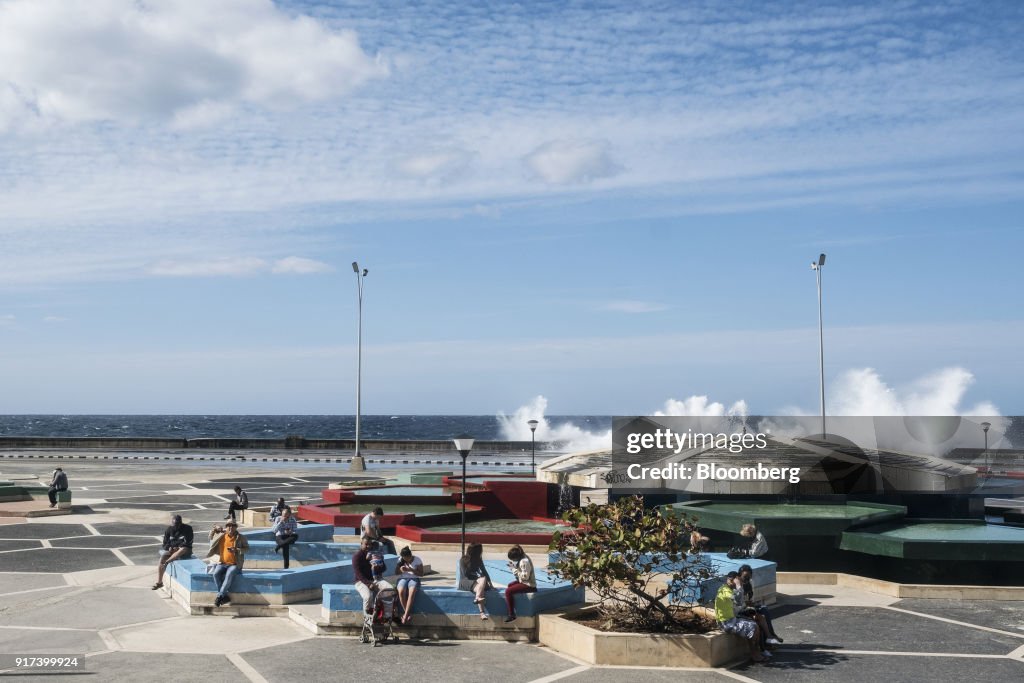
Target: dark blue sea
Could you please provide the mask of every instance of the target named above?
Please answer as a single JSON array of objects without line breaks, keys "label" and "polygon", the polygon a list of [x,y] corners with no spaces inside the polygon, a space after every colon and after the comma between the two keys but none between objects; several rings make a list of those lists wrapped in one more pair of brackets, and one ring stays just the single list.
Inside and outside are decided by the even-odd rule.
[{"label": "dark blue sea", "polygon": [[[104,437],[239,438],[283,438],[290,435],[324,439],[355,438],[355,417],[350,415],[39,415],[0,415],[0,436]],[[368,439],[408,440],[445,440],[461,434],[468,434],[479,440],[511,440],[515,437],[509,430],[508,419],[494,416],[420,415],[363,415],[361,421],[361,438]],[[612,416],[546,416],[546,420],[553,428],[569,423],[589,432],[611,429]],[[528,429],[523,436],[520,432],[519,437],[529,439]]]}]

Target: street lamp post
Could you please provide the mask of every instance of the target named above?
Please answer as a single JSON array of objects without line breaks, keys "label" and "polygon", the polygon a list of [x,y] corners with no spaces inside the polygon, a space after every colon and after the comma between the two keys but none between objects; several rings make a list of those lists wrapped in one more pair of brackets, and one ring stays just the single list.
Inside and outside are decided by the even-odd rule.
[{"label": "street lamp post", "polygon": [[357,375],[356,400],[355,448],[353,457],[350,464],[350,471],[365,471],[365,464],[361,452],[360,432],[361,424],[361,342],[362,308],[364,284],[364,279],[368,274],[368,269],[364,268],[360,269],[358,262],[353,262],[352,267],[357,279],[358,307],[357,338]]},{"label": "street lamp post", "polygon": [[826,434],[825,399],[824,369],[823,350],[823,327],[822,304],[821,272],[826,260],[826,254],[821,253],[817,262],[811,262],[811,268],[816,272],[818,302],[819,324],[819,359],[820,381],[820,398],[821,420],[822,425],[821,429],[823,439]]},{"label": "street lamp post", "polygon": [[992,423],[986,422],[980,423],[984,433],[984,454],[986,466],[986,472],[987,476],[991,477],[991,473],[989,461],[988,448],[988,433]]},{"label": "street lamp post", "polygon": [[467,458],[470,452],[474,442],[474,438],[468,435],[463,434],[453,439],[453,443],[455,447],[459,452],[462,460],[462,466],[461,527],[461,547],[462,551],[461,555],[464,557],[466,553],[466,543],[465,539],[466,533],[466,478],[467,474],[466,465]]},{"label": "street lamp post", "polygon": [[535,433],[539,422],[535,419],[531,419],[527,423],[531,430],[531,472],[534,477],[535,475]]}]

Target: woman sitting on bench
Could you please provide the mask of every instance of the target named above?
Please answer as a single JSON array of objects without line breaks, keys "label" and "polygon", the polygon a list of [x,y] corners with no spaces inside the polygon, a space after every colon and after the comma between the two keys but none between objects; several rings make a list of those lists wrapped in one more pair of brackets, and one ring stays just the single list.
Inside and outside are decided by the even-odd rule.
[{"label": "woman sitting on bench", "polygon": [[483,546],[479,543],[472,543],[467,547],[466,554],[459,560],[460,576],[459,589],[473,591],[475,595],[474,602],[479,607],[481,620],[490,619],[485,607],[485,593],[488,588],[494,588],[483,561]]},{"label": "woman sitting on bench", "polygon": [[516,578],[506,587],[505,596],[508,609],[508,615],[504,622],[511,622],[517,619],[514,601],[514,596],[519,593],[527,593],[536,592],[536,579],[532,561],[525,553],[521,546],[515,545],[508,551],[509,567]]}]

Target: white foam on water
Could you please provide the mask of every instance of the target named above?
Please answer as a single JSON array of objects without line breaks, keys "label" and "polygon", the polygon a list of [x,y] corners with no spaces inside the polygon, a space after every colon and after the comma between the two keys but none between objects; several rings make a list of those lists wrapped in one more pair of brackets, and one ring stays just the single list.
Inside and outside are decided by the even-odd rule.
[{"label": "white foam on water", "polygon": [[[962,407],[965,394],[975,380],[971,372],[961,367],[947,367],[925,375],[903,386],[893,387],[886,383],[874,368],[857,368],[844,371],[825,391],[829,397],[827,414],[846,416],[1000,416],[999,410],[992,402],[982,401],[970,407]],[[568,420],[555,425],[545,417],[549,401],[542,395],[538,395],[509,415],[499,411],[497,417],[503,440],[528,441],[532,438],[527,421],[537,419],[536,438],[538,442],[557,443],[558,450],[572,452],[611,449],[611,430],[589,430]],[[712,400],[706,395],[694,394],[685,399],[668,398],[661,408],[648,413],[653,416],[724,416],[744,418],[750,414],[747,402],[741,398],[729,405]],[[816,415],[818,411],[789,406],[784,408],[764,410],[760,414],[775,412],[781,415]],[[993,437],[1004,429],[1009,420],[993,421]]]}]

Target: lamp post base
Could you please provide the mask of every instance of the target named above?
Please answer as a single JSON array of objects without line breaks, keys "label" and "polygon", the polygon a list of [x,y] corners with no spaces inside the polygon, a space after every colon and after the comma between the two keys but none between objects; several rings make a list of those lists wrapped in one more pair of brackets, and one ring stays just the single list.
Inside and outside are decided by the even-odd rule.
[{"label": "lamp post base", "polygon": [[350,471],[356,471],[360,472],[365,471],[365,465],[364,458],[360,455],[354,455],[350,462]]}]

